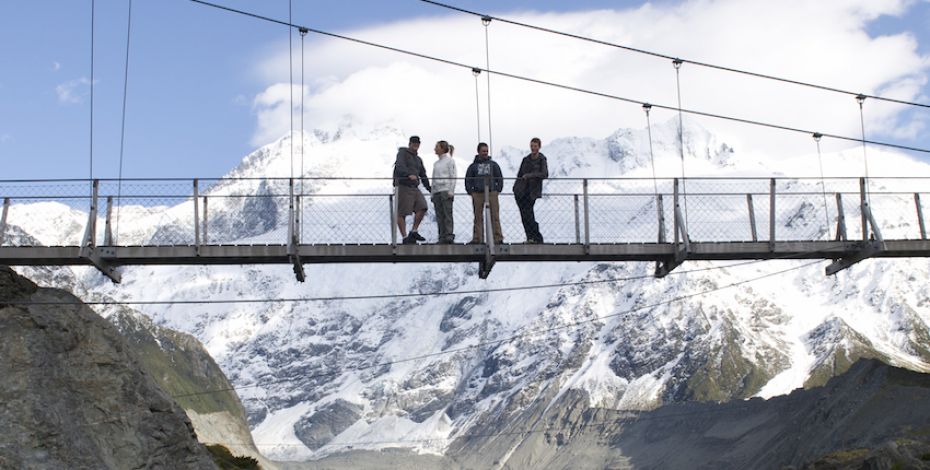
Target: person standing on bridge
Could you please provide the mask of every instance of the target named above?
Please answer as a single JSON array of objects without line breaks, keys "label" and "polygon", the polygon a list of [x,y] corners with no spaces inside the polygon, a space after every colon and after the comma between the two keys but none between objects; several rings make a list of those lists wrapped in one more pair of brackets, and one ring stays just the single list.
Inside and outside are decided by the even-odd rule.
[{"label": "person standing on bridge", "polygon": [[469,244],[482,244],[484,229],[484,209],[487,188],[487,202],[489,206],[494,240],[496,244],[502,243],[504,238],[502,233],[499,216],[499,194],[503,188],[503,177],[499,165],[489,157],[489,148],[487,144],[482,142],[477,145],[477,154],[473,162],[466,171],[465,182],[466,191],[472,196],[474,216],[473,236]]},{"label": "person standing on bridge", "polygon": [[541,140],[535,136],[530,142],[531,153],[524,157],[517,174],[517,178],[513,186],[513,193],[520,211],[521,219],[526,235],[526,244],[538,244],[543,243],[543,237],[539,230],[539,225],[535,218],[534,207],[536,200],[542,197],[542,180],[548,178],[548,171],[546,157],[540,152]]},{"label": "person standing on bridge", "polygon": [[449,153],[451,146],[445,141],[440,141],[435,144],[434,150],[438,158],[433,167],[432,176],[432,185],[431,198],[435,209],[438,231],[438,244],[452,244],[454,240],[453,205],[457,174],[455,162]]},{"label": "person standing on bridge", "polygon": [[[393,176],[394,185],[397,189],[397,225],[400,233],[403,238],[403,244],[415,244],[419,241],[425,241],[425,238],[420,235],[417,230],[427,210],[426,200],[418,187],[421,182],[427,191],[432,191],[422,159],[417,154],[420,144],[420,138],[416,136],[411,136],[407,147],[399,148],[394,166]],[[414,213],[414,223],[408,236],[406,229],[406,216]]]}]

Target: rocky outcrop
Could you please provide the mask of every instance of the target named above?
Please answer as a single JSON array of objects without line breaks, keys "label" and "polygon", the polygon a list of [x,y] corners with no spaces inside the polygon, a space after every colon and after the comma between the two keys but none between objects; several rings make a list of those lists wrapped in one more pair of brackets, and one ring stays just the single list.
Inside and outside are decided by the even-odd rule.
[{"label": "rocky outcrop", "polygon": [[[116,329],[70,294],[58,290],[41,288],[4,267],[0,268],[0,384],[0,468],[60,469],[64,468],[159,469],[212,469],[216,467],[200,443],[187,416],[141,367]],[[16,302],[37,302],[31,306]]]},{"label": "rocky outcrop", "polygon": [[270,470],[277,468],[273,463],[264,458],[255,445],[245,417],[245,411],[234,388],[201,343],[192,336],[156,325],[145,315],[125,307],[119,306],[106,317],[121,333],[144,369],[184,410],[191,421],[201,444],[219,444],[229,449],[234,455],[252,457],[261,463],[263,468]]}]

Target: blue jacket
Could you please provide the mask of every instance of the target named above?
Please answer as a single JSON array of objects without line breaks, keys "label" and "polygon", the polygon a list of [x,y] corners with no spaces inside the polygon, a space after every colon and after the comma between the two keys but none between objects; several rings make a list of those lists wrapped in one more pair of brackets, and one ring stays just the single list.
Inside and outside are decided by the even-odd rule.
[{"label": "blue jacket", "polygon": [[484,192],[486,182],[490,176],[491,183],[490,192],[501,192],[503,189],[503,178],[501,170],[498,164],[489,157],[483,161],[477,154],[472,164],[468,167],[465,177],[465,184],[466,192],[470,194],[475,193]]}]

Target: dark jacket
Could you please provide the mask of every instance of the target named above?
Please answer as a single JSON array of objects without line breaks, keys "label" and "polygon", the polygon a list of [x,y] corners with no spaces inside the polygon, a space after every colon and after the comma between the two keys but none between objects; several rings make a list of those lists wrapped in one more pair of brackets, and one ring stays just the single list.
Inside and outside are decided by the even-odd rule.
[{"label": "dark jacket", "polygon": [[[393,171],[394,185],[402,185],[416,188],[421,181],[426,190],[430,192],[431,188],[422,159],[416,154],[410,151],[409,148],[401,147],[398,151]],[[409,179],[410,174],[416,176],[420,179],[414,181]]]},{"label": "dark jacket", "polygon": [[503,178],[501,170],[498,164],[489,157],[485,160],[481,160],[477,154],[472,164],[468,167],[465,177],[465,184],[466,192],[470,194],[479,192],[483,193],[485,189],[485,185],[489,175],[491,182],[490,192],[501,192],[503,189]]},{"label": "dark jacket", "polygon": [[540,152],[537,159],[532,159],[530,154],[523,158],[513,188],[514,195],[518,198],[524,198],[539,199],[542,195],[542,180],[548,178],[548,170],[546,156]]}]

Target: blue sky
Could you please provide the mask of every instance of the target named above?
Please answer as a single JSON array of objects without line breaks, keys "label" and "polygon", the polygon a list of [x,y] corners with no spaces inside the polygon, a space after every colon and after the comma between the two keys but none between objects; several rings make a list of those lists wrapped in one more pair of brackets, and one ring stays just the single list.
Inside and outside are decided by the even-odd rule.
[{"label": "blue sky", "polygon": [[[133,9],[123,176],[128,177],[213,177],[227,173],[242,157],[282,130],[263,120],[263,112],[275,109],[256,100],[268,94],[274,84],[287,80],[272,58],[288,57],[286,28],[210,8],[184,0],[134,0]],[[89,176],[90,1],[6,0],[0,5],[0,41],[6,45],[0,84],[0,159],[4,169],[0,179],[85,178]],[[94,177],[117,177],[128,1],[96,0],[94,155]],[[379,28],[423,18],[463,17],[415,0],[370,1],[293,1],[295,22],[320,29],[378,37]],[[449,1],[457,6],[506,16],[535,11],[540,21],[550,18],[556,28],[571,12],[600,9],[659,14],[667,9],[687,18],[687,11],[713,7],[725,11],[726,1],[654,2],[644,10],[642,2],[597,0],[581,1]],[[930,56],[930,1],[883,1],[894,14],[880,14],[866,23],[865,33],[872,38],[907,33],[917,42],[916,55]],[[684,47],[696,39],[699,30],[682,30],[679,42],[651,42],[642,33],[630,34],[637,47],[740,67],[753,65],[748,57],[717,55],[712,44],[705,49]],[[344,83],[365,66],[349,63],[357,68],[343,72],[314,61],[335,46],[318,38],[308,38],[316,55],[307,57],[308,98],[324,98],[323,89],[335,82]],[[895,135],[894,127],[927,119],[928,110],[891,111],[873,138],[930,148],[927,129],[919,126],[913,132]],[[226,5],[286,20],[288,1],[216,0]],[[792,125],[790,112],[766,118],[737,108],[731,113]],[[919,100],[927,102],[926,64],[914,73],[923,79]],[[417,50],[444,51],[435,44],[404,44],[400,37],[397,44]],[[806,79],[802,70],[784,70],[783,75]],[[642,126],[640,121],[618,119],[619,125]],[[878,67],[863,57],[862,70]],[[584,21],[575,21],[573,30],[584,31]],[[857,82],[827,84],[843,87]],[[346,109],[358,109],[357,104],[346,104]],[[314,114],[322,124],[327,116]],[[525,33],[511,31],[506,38]],[[843,43],[829,46],[843,50]],[[783,70],[760,70],[777,74]],[[344,54],[355,56],[355,48]],[[396,60],[387,52],[385,60]]]}]

